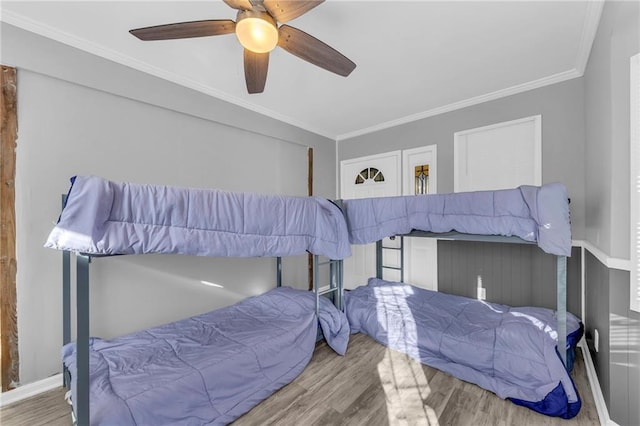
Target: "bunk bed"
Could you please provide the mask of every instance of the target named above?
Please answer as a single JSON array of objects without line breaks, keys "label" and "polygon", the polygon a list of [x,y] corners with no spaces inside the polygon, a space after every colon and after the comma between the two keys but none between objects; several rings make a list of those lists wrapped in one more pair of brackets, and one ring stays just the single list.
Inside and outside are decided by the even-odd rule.
[{"label": "bunk bed", "polygon": [[[352,333],[364,332],[383,344],[407,354],[417,360],[492,391],[499,396],[547,415],[568,418],[574,417],[580,409],[581,401],[569,373],[574,355],[575,347],[582,336],[583,327],[578,319],[566,311],[566,257],[571,255],[571,240],[569,202],[566,189],[562,184],[554,183],[539,187],[525,186],[506,190],[345,200],[344,206],[351,243],[357,244],[376,243],[376,278],[346,294],[345,307]],[[382,280],[384,268],[398,269],[403,282],[402,259],[399,266],[384,265],[382,238],[400,237],[400,250],[405,237],[429,237],[457,240],[536,244],[545,252],[557,256],[557,311],[534,307],[516,308],[426,290],[399,282]]]},{"label": "bunk bed", "polygon": [[[211,190],[112,182],[95,176],[76,176],[64,200],[62,214],[44,246],[63,251],[63,362],[65,383],[70,389],[74,417],[79,425],[116,424],[226,424],[238,417],[296,377],[310,361],[318,334],[322,335],[337,353],[345,354],[350,328],[342,309],[342,259],[351,254],[343,214],[336,204],[320,198],[272,196]],[[167,253],[204,256],[277,257],[277,288],[225,308],[110,340],[89,337],[89,264],[93,258],[144,253]],[[281,257],[306,253],[313,253],[315,268],[314,292],[282,287]],[[71,342],[71,253],[76,256],[76,342]],[[320,291],[318,266],[329,265],[329,287]],[[319,256],[329,259],[320,263]]]}]

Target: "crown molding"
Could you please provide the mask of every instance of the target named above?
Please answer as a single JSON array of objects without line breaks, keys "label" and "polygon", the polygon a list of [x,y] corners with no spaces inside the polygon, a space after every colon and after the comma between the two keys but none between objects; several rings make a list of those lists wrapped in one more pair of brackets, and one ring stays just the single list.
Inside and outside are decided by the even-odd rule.
[{"label": "crown molding", "polygon": [[465,100],[411,115],[383,123],[344,134],[338,135],[337,140],[340,141],[371,133],[434,116],[490,101],[521,93],[530,90],[561,82],[581,76],[576,68],[570,70],[536,80],[486,94]]}]

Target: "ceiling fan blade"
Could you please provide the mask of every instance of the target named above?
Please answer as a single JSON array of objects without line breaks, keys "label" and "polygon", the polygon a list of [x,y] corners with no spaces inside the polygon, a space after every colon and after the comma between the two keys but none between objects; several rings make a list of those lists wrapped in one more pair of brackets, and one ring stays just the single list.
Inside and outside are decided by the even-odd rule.
[{"label": "ceiling fan blade", "polygon": [[262,93],[264,90],[267,75],[269,59],[269,53],[256,53],[244,48],[244,65],[245,77],[247,89],[249,94]]},{"label": "ceiling fan blade", "polygon": [[355,69],[356,64],[334,49],[316,38],[296,28],[286,25],[282,25],[279,29],[279,38],[278,45],[290,53],[319,67],[346,77]]},{"label": "ceiling fan blade", "polygon": [[268,12],[279,22],[284,23],[294,19],[300,16],[324,2],[324,0],[264,0],[263,3]]},{"label": "ceiling fan blade", "polygon": [[235,32],[235,22],[231,20],[203,20],[201,21],[195,21],[162,25],[148,27],[130,30],[131,34],[144,41],[177,39],[199,37],[221,35]]},{"label": "ceiling fan blade", "polygon": [[243,10],[250,10],[254,9],[252,3],[248,0],[223,0],[227,5],[234,9],[245,11]]}]

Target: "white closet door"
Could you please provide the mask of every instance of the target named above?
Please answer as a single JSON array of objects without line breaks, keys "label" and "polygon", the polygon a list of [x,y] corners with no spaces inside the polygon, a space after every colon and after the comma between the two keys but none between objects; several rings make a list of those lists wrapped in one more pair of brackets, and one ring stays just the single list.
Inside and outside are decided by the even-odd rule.
[{"label": "white closet door", "polygon": [[[433,238],[404,238],[404,282],[434,291],[438,290],[437,247],[437,240]],[[428,183],[426,193],[431,194],[437,193],[437,145],[428,146],[402,151],[403,163],[403,195],[416,195],[416,176],[416,167],[428,166]]]},{"label": "white closet door", "polygon": [[541,185],[542,179],[541,148],[541,115],[521,119],[454,133],[454,192],[505,189],[512,188],[522,185]]}]

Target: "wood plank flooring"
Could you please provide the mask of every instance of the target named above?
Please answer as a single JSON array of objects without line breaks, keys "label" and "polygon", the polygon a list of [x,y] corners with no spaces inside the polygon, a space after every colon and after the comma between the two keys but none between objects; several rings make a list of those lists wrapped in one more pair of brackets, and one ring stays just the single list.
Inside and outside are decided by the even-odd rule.
[{"label": "wood plank flooring", "polygon": [[[351,335],[348,353],[343,357],[337,356],[324,342],[318,345],[311,362],[299,377],[234,422],[234,426],[260,425],[439,425],[507,426],[600,425],[581,354],[577,355],[573,376],[583,401],[582,409],[574,419],[569,420],[547,417],[499,398],[492,393],[429,367],[422,365],[402,354],[388,349],[362,334]],[[8,406],[0,410],[0,423],[4,426],[71,425],[70,410],[63,397],[65,391],[61,388]]]},{"label": "wood plank flooring", "polygon": [[0,409],[0,425],[5,426],[68,426],[72,424],[71,415],[71,409],[64,399],[66,389],[61,387],[54,390],[46,392],[24,400],[9,405]]}]

